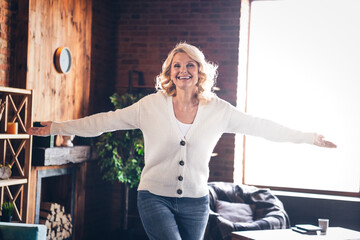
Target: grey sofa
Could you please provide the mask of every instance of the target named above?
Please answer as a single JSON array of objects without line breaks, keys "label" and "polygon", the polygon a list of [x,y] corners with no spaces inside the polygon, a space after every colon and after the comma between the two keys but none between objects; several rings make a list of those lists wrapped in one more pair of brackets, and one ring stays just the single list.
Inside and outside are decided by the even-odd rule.
[{"label": "grey sofa", "polygon": [[269,189],[262,189],[245,185],[237,185],[233,183],[221,182],[208,182],[210,203],[210,214],[204,240],[218,240],[222,239],[226,240],[231,239],[230,233],[234,231],[256,230],[265,229],[275,229],[290,228],[290,221],[282,203]]}]

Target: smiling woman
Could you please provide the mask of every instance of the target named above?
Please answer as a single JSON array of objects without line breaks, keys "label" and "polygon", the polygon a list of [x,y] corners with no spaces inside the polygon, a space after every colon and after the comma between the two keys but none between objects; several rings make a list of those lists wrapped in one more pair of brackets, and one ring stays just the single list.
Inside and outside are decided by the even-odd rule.
[{"label": "smiling woman", "polygon": [[28,134],[36,134],[77,135],[86,137],[97,136],[105,132],[120,130],[139,129],[143,132],[145,147],[145,165],[142,171],[138,192],[137,204],[141,220],[150,239],[178,239],[195,240],[202,239],[208,219],[209,207],[209,192],[207,183],[209,176],[209,163],[213,150],[223,133],[243,133],[262,137],[272,141],[282,142],[303,143],[325,147],[337,147],[332,143],[325,140],[318,134],[311,132],[302,132],[285,127],[272,121],[250,116],[240,111],[224,100],[216,96],[212,91],[216,74],[216,66],[206,61],[203,53],[197,47],[184,43],[180,43],[172,50],[163,65],[163,72],[158,76],[159,92],[144,97],[137,102],[125,108],[110,112],[101,113],[75,120],[63,122],[48,122],[44,128],[30,128]]}]

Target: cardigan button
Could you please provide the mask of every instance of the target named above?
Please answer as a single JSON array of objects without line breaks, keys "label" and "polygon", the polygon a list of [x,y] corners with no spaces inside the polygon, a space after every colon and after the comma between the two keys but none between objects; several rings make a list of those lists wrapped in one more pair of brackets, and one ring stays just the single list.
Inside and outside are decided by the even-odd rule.
[{"label": "cardigan button", "polygon": [[179,176],[178,179],[179,181],[183,181],[183,177],[181,176]]},{"label": "cardigan button", "polygon": [[179,165],[184,166],[184,164],[185,164],[183,160],[181,160],[180,162],[179,160]]},{"label": "cardigan button", "polygon": [[186,144],[187,143],[183,140],[181,140],[180,143],[181,146],[185,146]]},{"label": "cardigan button", "polygon": [[177,194],[181,195],[182,194],[182,190],[180,189],[178,189],[177,192]]}]

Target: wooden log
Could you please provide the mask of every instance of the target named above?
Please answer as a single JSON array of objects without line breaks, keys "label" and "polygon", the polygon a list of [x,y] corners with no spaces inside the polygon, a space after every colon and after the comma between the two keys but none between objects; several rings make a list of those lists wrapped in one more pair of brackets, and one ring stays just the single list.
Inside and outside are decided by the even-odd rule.
[{"label": "wooden log", "polygon": [[40,208],[41,210],[45,210],[51,212],[49,211],[54,211],[53,207],[53,203],[49,202],[41,202]]},{"label": "wooden log", "polygon": [[72,219],[71,214],[67,214],[67,218],[68,218],[71,223],[72,221]]},{"label": "wooden log", "polygon": [[54,213],[58,211],[59,211],[60,205],[56,203],[48,202],[42,202],[40,208],[41,210],[46,211],[53,213]]},{"label": "wooden log", "polygon": [[71,234],[67,231],[65,231],[63,235],[65,239],[70,237]]},{"label": "wooden log", "polygon": [[40,210],[40,218],[42,218],[46,220],[49,220],[51,217],[51,213],[47,211],[44,211]]},{"label": "wooden log", "polygon": [[40,219],[40,223],[45,224],[47,228],[47,239],[64,239],[69,238],[72,234],[72,229],[73,227],[71,221],[71,215],[65,212],[65,207],[57,203],[48,202],[44,202],[41,204]]},{"label": "wooden log", "polygon": [[44,220],[46,219],[40,219],[39,222],[40,224],[44,224],[46,226],[47,230],[48,232],[51,227],[51,223],[48,219]]}]

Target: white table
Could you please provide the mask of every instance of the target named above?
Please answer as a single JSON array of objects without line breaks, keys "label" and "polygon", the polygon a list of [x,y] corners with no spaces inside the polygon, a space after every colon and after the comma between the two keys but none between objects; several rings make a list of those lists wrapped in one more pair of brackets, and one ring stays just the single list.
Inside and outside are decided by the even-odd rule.
[{"label": "white table", "polygon": [[344,228],[338,227],[329,227],[326,235],[308,235],[299,233],[294,231],[290,229],[268,230],[241,231],[231,233],[232,240],[360,240],[360,232]]}]

